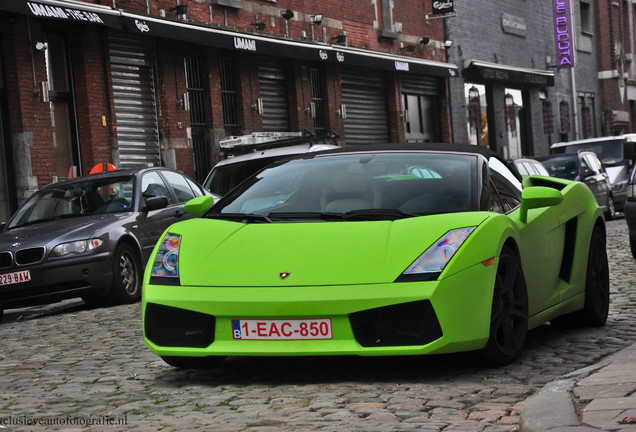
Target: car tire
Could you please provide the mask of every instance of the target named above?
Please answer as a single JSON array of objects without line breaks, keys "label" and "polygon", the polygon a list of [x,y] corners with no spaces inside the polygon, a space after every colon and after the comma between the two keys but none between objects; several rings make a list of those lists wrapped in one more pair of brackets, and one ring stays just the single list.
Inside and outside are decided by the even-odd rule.
[{"label": "car tire", "polygon": [[177,368],[188,369],[206,369],[215,367],[222,364],[226,357],[224,356],[191,357],[173,356],[161,356],[162,360],[169,365]]},{"label": "car tire", "polygon": [[479,354],[483,362],[495,366],[502,366],[514,362],[520,355],[526,340],[528,328],[528,294],[524,276],[518,256],[508,247],[504,247],[500,255],[494,288],[490,322],[490,334],[486,345]]},{"label": "car tire", "polygon": [[121,243],[116,249],[113,259],[113,281],[111,289],[107,297],[108,303],[123,304],[127,304],[137,302],[141,297],[141,269],[138,256],[135,250],[128,243]]},{"label": "car tire", "polygon": [[608,316],[610,299],[609,267],[606,248],[606,239],[600,227],[596,226],[593,231],[588,255],[586,276],[585,295],[585,304],[583,309],[579,313],[582,325],[587,326],[601,326],[605,324]]},{"label": "car tire", "polygon": [[601,229],[597,226],[593,230],[588,254],[585,289],[585,301],[583,309],[574,312],[555,319],[551,321],[552,324],[563,327],[601,326],[605,324],[609,310],[609,268],[606,250],[606,240]]},{"label": "car tire", "polygon": [[616,213],[614,201],[612,196],[608,196],[607,205],[607,209],[605,213],[605,216],[606,220],[614,220],[616,217]]},{"label": "car tire", "polygon": [[630,247],[633,258],[636,259],[636,238],[630,236],[629,239],[630,243]]}]

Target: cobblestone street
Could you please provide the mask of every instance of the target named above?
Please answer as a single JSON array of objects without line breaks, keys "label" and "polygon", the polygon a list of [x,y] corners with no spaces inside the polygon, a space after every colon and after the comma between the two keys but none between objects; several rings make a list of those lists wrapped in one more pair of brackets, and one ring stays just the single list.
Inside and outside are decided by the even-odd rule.
[{"label": "cobblestone street", "polygon": [[625,219],[607,223],[612,288],[610,316],[604,328],[566,329],[545,325],[530,332],[522,358],[513,365],[497,369],[480,367],[468,355],[386,358],[229,358],[220,368],[203,371],[185,371],[169,367],[143,344],[140,304],[107,308],[89,309],[80,301],[68,302],[64,305],[6,311],[0,327],[0,425],[11,431],[42,429],[48,426],[16,425],[29,422],[67,423],[48,427],[55,430],[86,430],[85,424],[95,423],[91,430],[183,431],[188,430],[238,431],[318,430],[323,431],[513,431],[518,429],[519,415],[525,401],[547,383],[564,374],[594,363],[636,341],[636,288],[634,284],[636,264],[630,253]]}]

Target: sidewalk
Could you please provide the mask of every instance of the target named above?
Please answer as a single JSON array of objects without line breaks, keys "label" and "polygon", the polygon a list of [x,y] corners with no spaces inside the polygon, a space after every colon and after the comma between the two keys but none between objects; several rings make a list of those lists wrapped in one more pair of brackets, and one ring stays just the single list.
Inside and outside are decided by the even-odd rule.
[{"label": "sidewalk", "polygon": [[[520,416],[520,432],[592,432],[600,430],[605,431],[636,431],[636,343],[594,365],[579,370],[563,376],[548,384],[527,402]],[[574,402],[575,397],[579,398],[580,420]]]}]

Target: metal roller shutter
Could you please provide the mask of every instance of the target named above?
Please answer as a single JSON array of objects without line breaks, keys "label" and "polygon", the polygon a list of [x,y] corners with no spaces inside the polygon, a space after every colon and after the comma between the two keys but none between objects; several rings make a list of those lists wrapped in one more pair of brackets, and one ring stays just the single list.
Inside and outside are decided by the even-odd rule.
[{"label": "metal roller shutter", "polygon": [[289,109],[288,105],[287,78],[283,62],[277,59],[261,58],[258,64],[258,71],[260,95],[263,107],[262,118],[264,132],[285,132],[290,131]]},{"label": "metal roller shutter", "polygon": [[342,100],[346,110],[346,115],[344,120],[345,134],[345,141],[347,145],[389,143],[389,125],[386,95],[386,80],[382,71],[355,69],[342,69]]},{"label": "metal roller shutter", "polygon": [[117,139],[119,151],[119,168],[130,168],[152,164],[159,165],[161,160],[160,154],[153,65],[151,53],[153,47],[147,42],[127,35],[111,33],[109,38],[110,60],[112,75],[112,88],[117,130]]},{"label": "metal roller shutter", "polygon": [[401,74],[402,93],[418,94],[436,96],[440,96],[440,84],[437,78],[429,76],[410,74]]}]

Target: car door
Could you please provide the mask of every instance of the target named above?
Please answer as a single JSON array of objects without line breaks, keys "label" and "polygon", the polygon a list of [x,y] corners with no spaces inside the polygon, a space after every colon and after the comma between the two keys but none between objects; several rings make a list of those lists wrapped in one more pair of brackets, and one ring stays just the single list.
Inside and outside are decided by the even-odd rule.
[{"label": "car door", "polygon": [[[560,219],[561,211],[558,206],[532,210],[528,212],[527,223],[519,222],[520,229],[519,250],[523,270],[527,283],[529,302],[529,313],[533,315],[557,304],[560,300],[560,293],[556,290],[565,244],[565,228]],[[495,159],[491,159],[489,166],[491,182],[499,197],[501,210],[493,210],[505,214],[511,214],[519,208],[520,202],[521,184],[511,175],[506,167]]]},{"label": "car door", "polygon": [[[139,236],[142,248],[142,252],[144,260],[149,256],[162,233],[173,223],[178,221],[185,213],[182,203],[178,203],[170,188],[159,172],[159,170],[151,170],[143,173],[140,181],[141,201],[141,211],[139,228],[140,232]],[[147,210],[143,211],[146,199],[164,196],[169,200],[167,207],[154,210]]]}]

